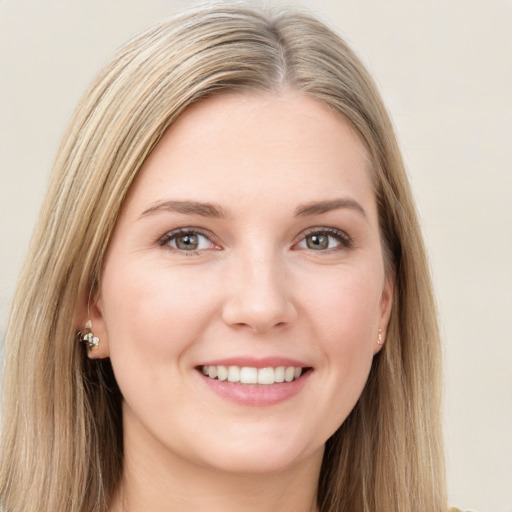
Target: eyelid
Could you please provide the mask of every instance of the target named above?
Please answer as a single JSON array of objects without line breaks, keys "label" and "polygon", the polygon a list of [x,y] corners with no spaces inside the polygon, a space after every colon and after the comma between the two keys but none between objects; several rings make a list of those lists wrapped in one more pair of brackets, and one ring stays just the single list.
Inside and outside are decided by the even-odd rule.
[{"label": "eyelid", "polygon": [[[210,231],[206,229],[193,226],[188,226],[171,230],[167,232],[157,240],[157,244],[162,247],[166,247],[170,250],[176,252],[189,255],[197,254],[203,251],[213,249],[221,249],[220,245],[216,240],[215,235]],[[300,234],[297,241],[293,244],[293,248],[297,247],[307,236],[315,234],[322,234],[333,237],[339,241],[339,245],[333,248],[315,251],[321,253],[326,253],[350,249],[353,245],[353,240],[346,232],[340,229],[326,226],[320,226],[307,229]],[[185,235],[188,234],[196,234],[205,237],[210,243],[212,247],[195,250],[186,251],[168,246],[168,242],[179,235]]]},{"label": "eyelid", "polygon": [[[328,253],[332,251],[347,250],[352,248],[353,244],[353,239],[344,231],[340,229],[324,226],[310,228],[301,233],[300,238],[294,245],[295,247],[304,240],[307,236],[315,234],[322,234],[336,238],[339,242],[341,246],[337,247],[323,250],[314,251],[320,253]],[[306,248],[306,250],[312,250],[307,248]]]},{"label": "eyelid", "polygon": [[[214,249],[220,249],[219,244],[215,240],[215,235],[208,230],[201,228],[192,226],[188,226],[171,230],[167,232],[157,240],[157,244],[162,247],[167,247],[171,251],[189,255],[196,254],[205,250]],[[212,246],[207,249],[202,249],[186,251],[168,246],[168,242],[179,235],[185,235],[188,234],[197,234],[207,239]]]}]

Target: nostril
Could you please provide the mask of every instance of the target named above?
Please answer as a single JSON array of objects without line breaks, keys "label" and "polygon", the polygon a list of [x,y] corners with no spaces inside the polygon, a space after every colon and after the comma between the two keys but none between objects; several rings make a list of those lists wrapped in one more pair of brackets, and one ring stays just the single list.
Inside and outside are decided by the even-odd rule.
[{"label": "nostril", "polygon": [[242,301],[238,300],[234,300],[226,304],[223,311],[222,317],[225,323],[231,327],[239,329],[247,329],[257,334],[261,334],[271,330],[277,329],[282,330],[291,324],[297,316],[295,308],[288,300],[284,299],[278,302],[256,303],[249,300]]},{"label": "nostril", "polygon": [[224,322],[233,327],[241,328],[249,326],[255,333],[262,333],[276,327],[281,329],[296,318],[296,312],[291,293],[285,270],[276,259],[268,254],[264,257],[255,255],[254,250],[248,254],[244,253],[237,261],[229,275],[222,315]]}]

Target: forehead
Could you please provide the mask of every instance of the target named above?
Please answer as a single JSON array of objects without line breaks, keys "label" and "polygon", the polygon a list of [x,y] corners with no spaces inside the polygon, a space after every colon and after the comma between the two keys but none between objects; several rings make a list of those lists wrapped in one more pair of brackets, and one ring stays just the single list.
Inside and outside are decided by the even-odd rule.
[{"label": "forehead", "polygon": [[373,194],[369,173],[369,161],[365,148],[356,132],[349,122],[321,102],[297,91],[286,89],[278,93],[226,93],[203,100],[189,107],[167,131],[144,163],[131,192],[131,197],[145,202],[162,200],[166,194],[192,200],[219,202],[225,200],[233,205],[258,197],[262,200],[296,201],[299,197],[302,202],[321,200],[348,194],[358,196],[360,200],[372,200]]}]

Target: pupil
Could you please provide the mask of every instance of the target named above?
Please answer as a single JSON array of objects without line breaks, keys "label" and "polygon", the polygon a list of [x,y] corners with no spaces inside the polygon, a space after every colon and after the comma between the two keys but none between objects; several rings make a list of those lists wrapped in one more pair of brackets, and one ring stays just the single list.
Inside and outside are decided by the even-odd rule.
[{"label": "pupil", "polygon": [[313,249],[326,249],[328,246],[328,237],[325,235],[318,235],[314,234],[316,235],[310,235],[307,239],[307,244],[308,248]]},{"label": "pupil", "polygon": [[177,238],[177,246],[179,249],[188,250],[193,250],[197,248],[198,244],[198,236],[196,235],[186,234],[188,235],[183,235]]}]

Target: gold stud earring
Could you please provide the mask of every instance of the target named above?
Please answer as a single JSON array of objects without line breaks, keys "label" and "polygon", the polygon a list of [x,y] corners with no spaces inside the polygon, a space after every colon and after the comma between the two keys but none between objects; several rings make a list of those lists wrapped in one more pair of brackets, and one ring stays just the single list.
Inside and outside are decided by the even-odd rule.
[{"label": "gold stud earring", "polygon": [[383,334],[382,329],[379,329],[378,335],[378,339],[377,344],[382,345],[384,344]]},{"label": "gold stud earring", "polygon": [[81,340],[91,352],[97,349],[100,341],[99,337],[95,336],[92,330],[92,324],[90,320],[88,320],[85,326],[83,331],[81,333]]}]

